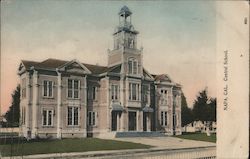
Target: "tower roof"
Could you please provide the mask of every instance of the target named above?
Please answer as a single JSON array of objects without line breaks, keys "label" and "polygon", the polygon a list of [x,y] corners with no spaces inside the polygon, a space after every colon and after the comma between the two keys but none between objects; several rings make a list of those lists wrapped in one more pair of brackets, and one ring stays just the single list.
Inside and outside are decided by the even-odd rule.
[{"label": "tower roof", "polygon": [[132,13],[126,5],[124,6],[123,6],[119,12],[119,15],[127,17],[128,16],[132,14]]}]

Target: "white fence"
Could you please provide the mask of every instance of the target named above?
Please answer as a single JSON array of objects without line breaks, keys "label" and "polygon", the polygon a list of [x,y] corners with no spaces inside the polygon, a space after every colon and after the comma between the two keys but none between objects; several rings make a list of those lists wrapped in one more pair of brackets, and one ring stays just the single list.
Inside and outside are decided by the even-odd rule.
[{"label": "white fence", "polygon": [[[216,147],[214,146],[212,147],[203,147],[195,148],[173,149],[160,149],[138,150],[121,150],[117,152],[104,151],[100,152],[89,152],[67,153],[45,154],[26,156],[19,156],[13,158],[17,159],[24,159],[22,158],[31,159],[52,159],[50,158],[57,159],[68,158],[83,159],[87,158],[92,159],[215,159],[216,157]],[[8,159],[11,157],[2,157],[2,159]]]}]

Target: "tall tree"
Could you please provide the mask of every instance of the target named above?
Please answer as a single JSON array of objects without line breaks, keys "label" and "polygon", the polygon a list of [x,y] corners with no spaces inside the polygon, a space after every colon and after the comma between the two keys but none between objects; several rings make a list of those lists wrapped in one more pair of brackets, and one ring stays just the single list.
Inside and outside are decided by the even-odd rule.
[{"label": "tall tree", "polygon": [[207,121],[209,117],[208,109],[209,109],[208,107],[209,99],[207,95],[207,90],[205,89],[201,91],[200,91],[198,95],[196,100],[195,100],[193,108],[194,118],[196,120]]},{"label": "tall tree", "polygon": [[208,121],[216,121],[216,98],[209,98],[207,94],[207,90],[205,89],[201,91],[200,91],[198,95],[196,100],[195,100],[193,108],[193,112],[195,120]]},{"label": "tall tree", "polygon": [[20,109],[20,85],[18,85],[12,95],[12,103],[10,107],[9,108],[9,109],[4,116],[6,118],[7,122],[7,126],[8,126],[12,127],[17,126],[19,125]]},{"label": "tall tree", "polygon": [[188,107],[185,95],[182,93],[181,96],[181,110],[182,122],[182,126],[184,126],[192,122],[193,120],[193,115],[192,110]]}]

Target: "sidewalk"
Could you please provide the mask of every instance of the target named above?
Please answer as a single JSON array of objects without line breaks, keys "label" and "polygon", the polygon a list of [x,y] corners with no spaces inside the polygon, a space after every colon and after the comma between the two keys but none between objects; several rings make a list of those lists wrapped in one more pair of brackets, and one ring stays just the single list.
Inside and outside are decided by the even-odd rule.
[{"label": "sidewalk", "polygon": [[138,137],[135,137],[131,138],[116,138],[112,140],[114,140],[131,142],[144,144],[153,146],[158,148],[171,149],[189,148],[202,147],[212,146],[216,146],[216,144],[215,143],[200,141],[190,140],[177,138],[175,137]]}]

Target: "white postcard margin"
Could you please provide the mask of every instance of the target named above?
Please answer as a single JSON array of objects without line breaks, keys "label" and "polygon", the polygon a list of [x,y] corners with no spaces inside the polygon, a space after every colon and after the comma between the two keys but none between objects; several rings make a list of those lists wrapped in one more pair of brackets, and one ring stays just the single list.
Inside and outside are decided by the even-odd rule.
[{"label": "white postcard margin", "polygon": [[216,16],[216,39],[217,47],[216,45],[217,61],[217,107],[217,158],[248,158],[249,148],[249,1],[216,1],[216,8],[217,11]]}]

